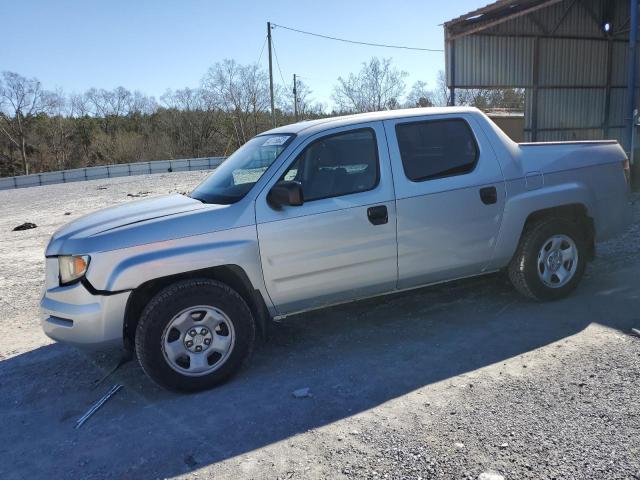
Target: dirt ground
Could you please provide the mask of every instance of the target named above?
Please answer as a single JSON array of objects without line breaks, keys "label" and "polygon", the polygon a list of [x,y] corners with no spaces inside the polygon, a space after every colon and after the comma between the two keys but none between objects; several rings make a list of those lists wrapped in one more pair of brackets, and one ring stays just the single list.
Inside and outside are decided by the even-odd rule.
[{"label": "dirt ground", "polygon": [[[635,197],[634,225],[624,237],[602,244],[580,287],[570,298],[550,304],[535,304],[519,297],[500,275],[437,286],[288,318],[274,328],[273,339],[260,345],[248,366],[228,384],[210,391],[191,395],[172,394],[150,383],[135,361],[126,364],[97,389],[92,385],[119,360],[119,352],[86,353],[50,341],[40,330],[38,304],[43,281],[44,249],[51,233],[64,223],[100,207],[132,201],[139,197],[188,191],[206,174],[190,172],[94,181],[0,192],[0,479],[45,478],[170,478],[261,479],[352,478],[475,479],[491,471],[508,479],[640,479],[640,339],[630,332],[640,326],[640,196]],[[125,387],[79,430],[74,429],[75,420],[116,381]],[[15,232],[11,229],[24,222],[36,223],[36,229]],[[294,399],[293,390],[309,387],[312,396]]]}]

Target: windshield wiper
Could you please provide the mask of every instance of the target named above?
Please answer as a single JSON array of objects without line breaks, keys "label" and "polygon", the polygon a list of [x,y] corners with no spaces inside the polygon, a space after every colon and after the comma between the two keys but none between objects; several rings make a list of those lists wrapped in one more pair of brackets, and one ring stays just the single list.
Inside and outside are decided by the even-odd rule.
[{"label": "windshield wiper", "polygon": [[199,201],[204,204],[207,204],[208,202],[201,198],[195,196],[189,195],[187,195],[188,197]]}]

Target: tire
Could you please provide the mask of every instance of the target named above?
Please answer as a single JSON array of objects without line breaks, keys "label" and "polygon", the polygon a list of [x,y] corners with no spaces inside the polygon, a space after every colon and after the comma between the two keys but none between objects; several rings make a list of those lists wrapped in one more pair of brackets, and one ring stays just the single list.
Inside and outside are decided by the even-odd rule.
[{"label": "tire", "polygon": [[256,331],[255,322],[250,309],[242,297],[224,283],[206,278],[179,281],[163,289],[151,299],[144,309],[136,330],[135,343],[136,354],[145,373],[158,384],[168,389],[180,391],[198,391],[211,388],[224,382],[237,372],[249,357],[254,347]]},{"label": "tire", "polygon": [[[523,295],[537,301],[551,301],[560,299],[565,297],[575,289],[583,276],[589,254],[589,242],[585,237],[584,230],[578,222],[570,219],[554,217],[538,220],[526,226],[515,254],[508,267],[508,274],[512,284]],[[564,260],[571,255],[563,253],[570,251],[569,247],[575,248],[576,258],[572,261]],[[566,271],[569,277],[563,276]],[[552,253],[558,249],[558,254]]]}]

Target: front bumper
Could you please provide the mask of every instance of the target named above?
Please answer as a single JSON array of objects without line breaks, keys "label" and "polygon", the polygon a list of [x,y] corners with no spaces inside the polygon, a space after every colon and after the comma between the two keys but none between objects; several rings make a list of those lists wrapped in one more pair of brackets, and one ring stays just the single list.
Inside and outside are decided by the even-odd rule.
[{"label": "front bumper", "polygon": [[54,340],[79,346],[96,349],[115,346],[123,346],[123,325],[127,301],[130,295],[130,291],[107,295],[93,295],[80,282],[69,286],[49,288],[45,290],[40,306],[43,313],[41,324],[45,334]]}]

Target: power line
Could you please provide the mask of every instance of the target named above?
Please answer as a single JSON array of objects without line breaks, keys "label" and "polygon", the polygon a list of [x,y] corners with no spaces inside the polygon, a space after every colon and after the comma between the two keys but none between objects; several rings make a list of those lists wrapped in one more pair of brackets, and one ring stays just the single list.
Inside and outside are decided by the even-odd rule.
[{"label": "power line", "polygon": [[267,40],[266,36],[262,46],[259,57],[257,63],[259,65],[261,60],[262,54],[263,56],[264,49],[268,39]]},{"label": "power line", "polygon": [[432,52],[443,52],[443,49],[433,49],[416,47],[402,46],[398,45],[382,44],[359,41],[352,40],[335,37],[322,34],[314,33],[272,23],[271,26],[281,28],[299,33],[331,40],[354,44],[364,45],[378,47],[399,49]]},{"label": "power line", "polygon": [[275,44],[272,37],[272,43],[274,55],[275,56],[276,64],[278,68],[283,85],[286,89],[287,86],[287,84],[285,81],[280,67],[276,49]]}]

